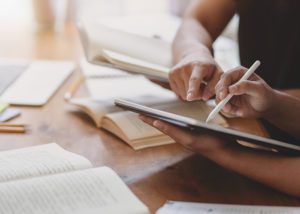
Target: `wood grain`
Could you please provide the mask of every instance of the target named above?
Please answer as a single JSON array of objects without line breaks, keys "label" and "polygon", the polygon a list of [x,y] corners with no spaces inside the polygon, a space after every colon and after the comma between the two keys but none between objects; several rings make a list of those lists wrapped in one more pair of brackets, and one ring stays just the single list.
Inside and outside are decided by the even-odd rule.
[{"label": "wood grain", "polygon": [[[66,149],[84,156],[90,160],[95,167],[105,165],[114,169],[122,178],[139,198],[154,212],[168,200],[177,200],[201,202],[242,204],[255,205],[281,205],[300,206],[298,199],[280,193],[220,167],[202,157],[191,152],[176,144],[147,149],[140,151],[135,151],[120,140],[105,131],[97,129],[87,116],[65,103],[63,96],[80,73],[78,69],[60,89],[56,95],[43,108],[36,108],[22,107],[22,116],[14,120],[15,123],[26,124],[30,125],[30,131],[23,135],[17,134],[0,134],[0,151],[56,142]],[[0,33],[0,57],[10,57],[40,59],[65,59],[78,61],[83,55],[75,27],[70,23],[63,34],[57,35],[50,31],[39,32],[32,26],[10,26]],[[261,134],[265,134],[259,125],[254,121],[231,120],[231,125],[240,129]],[[76,96],[86,96],[86,88],[81,86]]]}]

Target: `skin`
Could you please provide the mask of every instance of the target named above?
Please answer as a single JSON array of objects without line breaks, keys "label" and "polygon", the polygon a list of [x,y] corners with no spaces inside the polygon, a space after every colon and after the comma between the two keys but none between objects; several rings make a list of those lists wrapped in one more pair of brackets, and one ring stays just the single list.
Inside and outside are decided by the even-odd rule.
[{"label": "skin", "polygon": [[[215,93],[214,89],[223,72],[222,70],[214,60],[212,52],[212,44],[216,38],[220,35],[235,13],[236,11],[236,0],[193,0],[187,9],[184,15],[182,24],[173,43],[173,52],[174,66],[169,75],[169,86],[181,99],[189,101],[198,100],[207,100],[216,94]],[[300,98],[300,89],[290,89],[284,91],[284,92],[296,97]]]},{"label": "skin", "polygon": [[282,130],[299,139],[300,139],[300,125],[297,123],[291,123],[291,121],[296,121],[300,120],[300,115],[299,111],[295,111],[295,109],[300,109],[300,100],[297,96],[293,96],[288,93],[273,89],[262,79],[258,75],[254,74],[246,81],[242,81],[241,83],[237,83],[245,73],[248,70],[242,66],[237,68],[233,69],[225,74],[223,74],[215,89],[216,91],[216,99],[217,103],[226,97],[229,93],[235,95],[225,107],[222,111],[223,113],[232,117],[253,118],[264,118]]},{"label": "skin", "polygon": [[218,37],[234,14],[235,12],[235,1],[231,0],[200,0],[202,1],[196,0],[191,3],[184,16],[182,25],[179,29],[173,44],[173,57],[175,65],[171,71],[169,77],[170,87],[181,99],[190,101],[202,99],[207,100],[215,94],[214,88],[223,72],[214,59],[212,55],[212,42]]},{"label": "skin", "polygon": [[[300,165],[300,158],[296,157],[284,156],[284,155],[250,149],[235,143],[234,140],[221,138],[203,133],[194,133],[167,123],[162,121],[143,116],[139,116],[143,121],[156,128],[187,148],[207,158],[228,169],[267,185],[285,193],[299,197],[300,195],[300,171],[298,169]],[[300,139],[299,131],[300,127],[300,123],[292,123],[289,121],[300,121],[300,111],[292,111],[295,109],[300,109],[300,100],[288,94],[272,89],[257,75],[252,75],[249,80],[238,83],[237,82],[247,69],[239,67],[221,76],[220,80],[216,86],[216,98],[219,103],[229,92],[235,95],[223,110],[227,114],[229,114],[234,117],[238,116],[243,117],[263,117],[275,125]]]}]

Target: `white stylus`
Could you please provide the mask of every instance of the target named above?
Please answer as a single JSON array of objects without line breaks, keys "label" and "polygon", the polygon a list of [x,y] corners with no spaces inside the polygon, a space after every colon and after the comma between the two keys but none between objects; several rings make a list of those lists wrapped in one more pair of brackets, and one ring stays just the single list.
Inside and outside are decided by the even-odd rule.
[{"label": "white stylus", "polygon": [[[215,117],[229,101],[233,96],[232,94],[228,94],[226,98],[221,101],[212,111],[209,115],[206,121],[206,123],[207,123],[214,119]],[[260,61],[255,61],[255,62],[244,75],[238,82],[244,81],[248,79],[255,71],[260,65],[261,64]]]}]

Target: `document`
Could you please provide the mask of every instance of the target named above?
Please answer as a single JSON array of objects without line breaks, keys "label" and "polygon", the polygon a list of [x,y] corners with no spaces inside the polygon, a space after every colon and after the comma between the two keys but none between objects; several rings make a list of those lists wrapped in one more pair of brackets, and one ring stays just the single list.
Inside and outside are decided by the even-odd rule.
[{"label": "document", "polygon": [[53,214],[79,214],[83,213],[94,214],[99,213],[112,214],[116,213],[131,214],[145,214],[150,213],[148,209],[130,190],[113,170],[107,167],[93,168],[91,163],[83,157],[65,150],[54,143],[4,152],[0,152],[0,167],[1,171],[0,178],[0,214],[14,214],[18,213],[27,214],[38,214],[42,213]]},{"label": "document", "polygon": [[180,202],[172,201],[168,201],[163,207],[158,210],[156,214],[300,214],[300,208],[294,207],[287,207],[265,206],[257,206],[235,205],[216,204],[202,203]]}]

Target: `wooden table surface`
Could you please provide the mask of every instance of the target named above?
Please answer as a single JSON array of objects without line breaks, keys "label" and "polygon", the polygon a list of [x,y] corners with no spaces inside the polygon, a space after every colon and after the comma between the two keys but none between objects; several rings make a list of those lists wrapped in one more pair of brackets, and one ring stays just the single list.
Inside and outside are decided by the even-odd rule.
[{"label": "wooden table surface", "polygon": [[[106,165],[114,169],[122,178],[131,189],[150,209],[153,213],[168,200],[175,200],[199,202],[256,205],[276,205],[299,206],[300,200],[278,192],[218,166],[212,162],[183,148],[177,144],[162,146],[139,151],[135,151],[121,141],[105,131],[97,129],[89,118],[64,102],[63,95],[79,73],[78,69],[66,82],[49,102],[43,108],[21,107],[23,115],[12,122],[27,123],[31,128],[27,134],[0,134],[0,147],[1,151],[55,142],[70,151],[84,156],[90,160],[95,167]],[[55,34],[51,31],[38,31],[31,26],[12,26],[8,27],[3,24],[0,39],[0,57],[39,59],[61,59],[78,61],[83,55],[78,36],[74,26],[70,25],[66,27],[65,33]],[[232,123],[244,129],[262,132],[255,122],[243,121],[233,121]],[[77,95],[82,96],[87,92],[83,85],[79,90]]]}]

